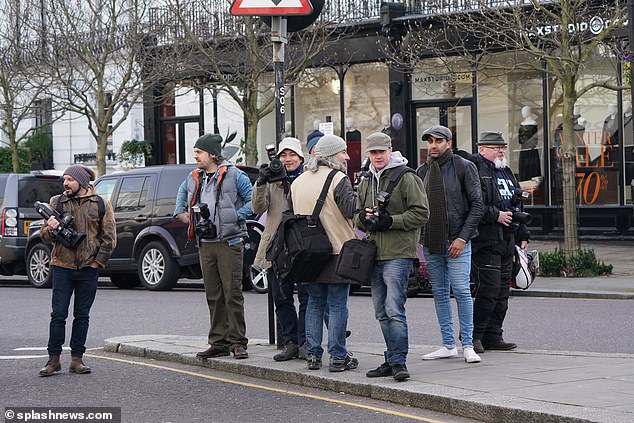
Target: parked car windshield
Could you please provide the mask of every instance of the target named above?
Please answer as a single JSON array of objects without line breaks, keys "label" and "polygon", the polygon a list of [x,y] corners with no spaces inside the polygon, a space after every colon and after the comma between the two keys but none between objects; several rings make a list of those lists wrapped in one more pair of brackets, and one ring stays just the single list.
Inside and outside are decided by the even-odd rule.
[{"label": "parked car windshield", "polygon": [[21,178],[18,183],[18,208],[33,208],[34,201],[39,201],[48,202],[52,196],[60,194],[63,192],[63,182],[58,178]]}]

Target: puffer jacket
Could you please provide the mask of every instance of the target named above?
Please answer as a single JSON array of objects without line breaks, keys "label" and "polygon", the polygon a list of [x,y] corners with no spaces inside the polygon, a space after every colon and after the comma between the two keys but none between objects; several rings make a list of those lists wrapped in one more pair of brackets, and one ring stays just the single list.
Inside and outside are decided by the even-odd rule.
[{"label": "puffer jacket", "polygon": [[[88,267],[95,261],[101,269],[105,267],[116,245],[116,226],[113,209],[110,203],[104,199],[105,213],[101,220],[99,216],[98,196],[91,185],[86,194],[82,196],[69,198],[62,194],[54,196],[49,201],[50,206],[57,210],[58,202],[61,201],[63,213],[72,215],[74,219],[74,228],[79,232],[87,235],[75,250],[69,249],[56,242],[51,255],[51,265],[76,270]],[[41,237],[44,242],[53,242],[54,238],[51,228],[46,225],[41,229]]]}]

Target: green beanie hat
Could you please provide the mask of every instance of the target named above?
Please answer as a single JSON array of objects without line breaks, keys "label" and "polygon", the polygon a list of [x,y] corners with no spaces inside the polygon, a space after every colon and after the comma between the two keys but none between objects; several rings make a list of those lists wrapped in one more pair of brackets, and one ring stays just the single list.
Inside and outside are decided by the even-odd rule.
[{"label": "green beanie hat", "polygon": [[193,147],[207,152],[215,156],[221,156],[222,148],[222,137],[217,134],[205,134],[199,137]]}]

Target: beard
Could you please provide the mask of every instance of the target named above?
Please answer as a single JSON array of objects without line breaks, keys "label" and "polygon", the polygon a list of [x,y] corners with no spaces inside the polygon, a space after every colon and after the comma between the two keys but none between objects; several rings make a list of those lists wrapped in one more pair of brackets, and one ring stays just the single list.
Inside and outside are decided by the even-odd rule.
[{"label": "beard", "polygon": [[496,158],[494,161],[495,168],[497,169],[501,169],[506,168],[508,163],[506,157],[505,157],[501,159],[500,158]]},{"label": "beard", "polygon": [[74,191],[72,188],[69,188],[65,189],[64,194],[69,198],[76,196],[79,191],[79,190],[81,187]]}]

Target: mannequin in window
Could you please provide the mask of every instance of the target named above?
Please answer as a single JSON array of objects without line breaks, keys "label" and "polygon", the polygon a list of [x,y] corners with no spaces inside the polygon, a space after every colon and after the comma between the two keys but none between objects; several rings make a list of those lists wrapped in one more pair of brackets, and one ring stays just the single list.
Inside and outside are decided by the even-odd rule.
[{"label": "mannequin in window", "polygon": [[361,165],[361,132],[354,128],[354,120],[351,116],[345,119],[345,125],[346,129],[345,138],[347,145],[347,151],[350,158],[347,164],[348,175],[353,183],[354,181],[354,176],[360,171]]},{"label": "mannequin in window", "polygon": [[526,181],[532,178],[541,176],[541,168],[539,152],[536,148],[538,143],[538,127],[535,114],[534,115],[530,106],[524,106],[521,110],[521,114],[523,119],[519,127],[518,140],[521,147],[519,155],[519,181]]},{"label": "mannequin in window", "polygon": [[361,141],[361,133],[360,131],[355,129],[354,126],[354,119],[351,117],[349,117],[345,119],[345,123],[346,131],[345,138],[347,142],[354,141]]},{"label": "mannequin in window", "polygon": [[293,137],[292,130],[292,122],[290,121],[286,121],[285,124],[285,137]]},{"label": "mannequin in window", "polygon": [[391,136],[392,130],[390,122],[390,119],[388,115],[383,115],[381,118],[381,123],[383,127],[384,128],[380,131],[390,136]]}]

